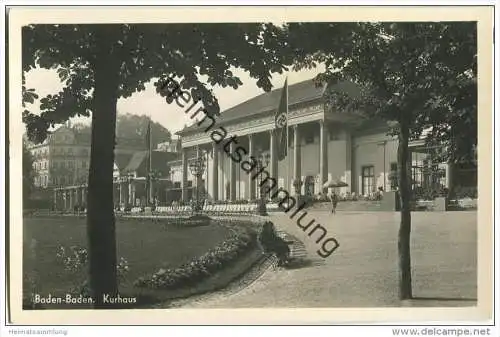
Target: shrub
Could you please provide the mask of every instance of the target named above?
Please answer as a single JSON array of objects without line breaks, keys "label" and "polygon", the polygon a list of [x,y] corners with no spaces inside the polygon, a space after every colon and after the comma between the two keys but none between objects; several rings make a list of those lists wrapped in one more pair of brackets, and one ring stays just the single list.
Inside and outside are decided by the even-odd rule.
[{"label": "shrub", "polygon": [[[81,274],[84,279],[82,283],[73,286],[73,287],[70,291],[71,293],[80,295],[81,294],[85,296],[91,296],[91,293],[87,276],[88,256],[88,252],[86,248],[76,246],[72,246],[67,249],[63,246],[60,246],[56,254],[56,258],[63,265],[65,270],[74,274]],[[122,256],[117,264],[117,276],[119,282],[124,280],[129,268],[128,261],[124,258]]]},{"label": "shrub", "polygon": [[242,228],[234,230],[232,235],[226,240],[200,257],[194,258],[189,262],[174,269],[169,269],[161,268],[150,276],[145,277],[141,277],[134,282],[134,286],[143,288],[158,289],[174,289],[186,286],[198,282],[216,272],[231,263],[254,246],[256,242],[256,234],[252,231]]},{"label": "shrub", "polygon": [[458,199],[462,199],[467,198],[476,199],[477,197],[477,186],[459,186],[455,188],[453,192],[455,198]]}]

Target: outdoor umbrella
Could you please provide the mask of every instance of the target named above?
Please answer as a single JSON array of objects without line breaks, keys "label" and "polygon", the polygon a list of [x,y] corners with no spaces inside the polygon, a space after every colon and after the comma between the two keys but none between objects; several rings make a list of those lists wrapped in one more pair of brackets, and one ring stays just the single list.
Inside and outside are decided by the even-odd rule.
[{"label": "outdoor umbrella", "polygon": [[329,180],[323,184],[323,187],[326,188],[331,188],[346,187],[349,185],[339,179],[331,179]]}]

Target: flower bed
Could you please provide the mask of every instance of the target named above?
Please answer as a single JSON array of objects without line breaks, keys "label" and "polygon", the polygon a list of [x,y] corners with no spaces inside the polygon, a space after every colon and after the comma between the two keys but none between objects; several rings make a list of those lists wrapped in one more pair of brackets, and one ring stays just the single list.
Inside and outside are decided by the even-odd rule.
[{"label": "flower bed", "polygon": [[193,259],[193,260],[174,269],[169,269],[161,268],[151,275],[137,279],[134,283],[135,287],[154,289],[176,289],[193,285],[209,277],[232,263],[256,246],[256,233],[248,228],[238,227],[234,226],[232,235],[221,244],[210,250],[202,256]]}]

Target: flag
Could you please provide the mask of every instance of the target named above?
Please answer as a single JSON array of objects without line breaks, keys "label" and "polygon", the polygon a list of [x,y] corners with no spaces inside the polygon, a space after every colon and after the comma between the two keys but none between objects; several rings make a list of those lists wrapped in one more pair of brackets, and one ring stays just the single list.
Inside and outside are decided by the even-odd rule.
[{"label": "flag", "polygon": [[275,115],[275,129],[277,130],[278,142],[278,147],[277,152],[278,156],[278,160],[283,160],[287,156],[288,138],[288,87],[287,80],[286,78],[282,91],[280,101],[278,108]]}]

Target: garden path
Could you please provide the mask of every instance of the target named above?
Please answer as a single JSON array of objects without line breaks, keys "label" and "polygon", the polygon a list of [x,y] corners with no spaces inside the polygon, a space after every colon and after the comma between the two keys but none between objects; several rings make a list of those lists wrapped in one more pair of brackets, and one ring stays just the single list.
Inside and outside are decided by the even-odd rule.
[{"label": "garden path", "polygon": [[420,212],[412,214],[412,254],[414,295],[422,299],[401,303],[398,298],[397,236],[399,223],[399,214],[390,212],[339,212],[335,215],[320,210],[308,214],[326,228],[329,236],[333,236],[340,242],[340,248],[327,258],[320,257],[317,253],[319,245],[283,213],[270,214],[270,218],[278,228],[299,238],[304,244],[307,255],[296,268],[268,268],[260,278],[242,290],[231,294],[221,293],[179,301],[173,304],[185,308],[241,308],[346,307],[435,306],[471,306],[476,304],[477,243],[476,212]]}]

